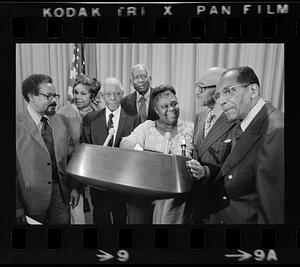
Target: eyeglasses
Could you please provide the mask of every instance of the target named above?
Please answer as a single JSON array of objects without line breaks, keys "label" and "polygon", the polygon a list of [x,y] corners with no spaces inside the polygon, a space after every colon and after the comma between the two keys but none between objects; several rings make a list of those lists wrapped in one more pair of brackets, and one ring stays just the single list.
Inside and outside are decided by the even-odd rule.
[{"label": "eyeglasses", "polygon": [[47,100],[51,101],[54,97],[58,100],[60,97],[60,95],[58,94],[47,94],[39,93],[37,94],[42,95],[46,97],[47,99]]},{"label": "eyeglasses", "polygon": [[214,96],[212,97],[216,100],[215,101],[219,100],[221,96],[223,96],[227,98],[232,96],[236,91],[236,89],[234,88],[241,87],[245,87],[249,85],[249,83],[247,84],[240,84],[224,87],[221,91],[221,92],[219,91],[215,92]]},{"label": "eyeglasses", "polygon": [[216,85],[205,86],[201,86],[198,84],[196,84],[196,92],[198,93],[202,93],[200,94],[204,93],[205,90],[213,88],[216,88]]},{"label": "eyeglasses", "polygon": [[116,97],[120,97],[121,96],[121,92],[116,92],[118,93],[104,93],[103,95],[107,97],[112,97],[113,95],[116,99]]},{"label": "eyeglasses", "polygon": [[142,75],[137,75],[133,76],[133,80],[138,80],[139,78],[143,80],[145,80],[149,77],[148,76],[147,74],[140,74]]}]

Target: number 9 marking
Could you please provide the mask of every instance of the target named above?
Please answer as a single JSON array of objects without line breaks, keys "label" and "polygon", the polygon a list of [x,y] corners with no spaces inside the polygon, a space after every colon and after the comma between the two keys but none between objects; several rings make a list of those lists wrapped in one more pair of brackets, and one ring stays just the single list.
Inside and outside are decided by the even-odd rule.
[{"label": "number 9 marking", "polygon": [[129,253],[125,250],[120,250],[117,252],[118,260],[122,262],[126,262],[129,258]]},{"label": "number 9 marking", "polygon": [[259,249],[254,251],[255,260],[259,261],[263,261],[265,258],[265,252],[262,250]]}]

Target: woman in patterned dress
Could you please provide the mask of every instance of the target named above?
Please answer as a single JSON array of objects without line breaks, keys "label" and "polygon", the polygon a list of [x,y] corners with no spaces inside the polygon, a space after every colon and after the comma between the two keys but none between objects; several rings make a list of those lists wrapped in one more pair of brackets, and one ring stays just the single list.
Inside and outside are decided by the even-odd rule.
[{"label": "woman in patterned dress", "polygon": [[[101,87],[100,82],[95,78],[88,75],[78,75],[75,79],[73,86],[73,100],[71,104],[68,104],[59,109],[58,113],[62,114],[63,116],[67,117],[70,122],[73,138],[79,142],[81,134],[82,122],[82,118],[88,113],[93,111],[97,109],[95,105],[96,97]],[[78,206],[74,209],[71,209],[71,224],[83,224],[87,223],[85,220],[83,206],[83,194],[80,194],[80,198]],[[89,191],[86,186],[85,191],[86,196],[89,196]]]},{"label": "woman in patterned dress", "polygon": [[[186,145],[186,156],[190,157],[192,152],[192,146],[194,126],[193,122],[183,121],[178,119],[180,111],[175,89],[169,85],[160,85],[154,89],[152,94],[155,112],[159,115],[159,119],[155,121],[148,120],[141,124],[128,136],[123,138],[120,147],[134,149],[137,145],[145,150],[149,150],[171,154],[182,155],[181,143],[184,138]],[[189,213],[189,209],[184,197],[178,197],[170,199],[150,201],[147,201],[135,198],[128,202],[128,224],[146,223],[163,224],[182,224],[188,222]],[[166,132],[169,136],[169,146],[166,150]],[[154,213],[153,211],[154,204]]]}]

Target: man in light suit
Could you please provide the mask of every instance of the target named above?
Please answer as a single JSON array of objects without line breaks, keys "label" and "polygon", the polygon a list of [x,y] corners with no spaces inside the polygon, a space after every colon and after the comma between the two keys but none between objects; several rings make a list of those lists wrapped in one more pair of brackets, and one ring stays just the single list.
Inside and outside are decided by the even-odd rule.
[{"label": "man in light suit", "polygon": [[210,178],[215,177],[229,153],[231,147],[230,143],[223,142],[228,139],[228,137],[234,126],[235,122],[228,122],[226,117],[222,110],[221,106],[215,102],[213,96],[216,90],[216,85],[221,76],[227,69],[220,67],[212,67],[205,72],[201,77],[200,80],[196,85],[196,93],[198,104],[201,108],[196,118],[194,132],[194,159],[188,164],[197,164],[203,168],[203,177],[194,176],[197,181],[190,195],[192,201],[193,211],[191,219],[191,223],[196,224],[201,224],[207,219],[210,209],[210,204],[212,201],[214,193],[214,189]]},{"label": "man in light suit", "polygon": [[226,116],[229,121],[238,121],[235,133],[232,137],[232,150],[225,161],[215,181],[219,189],[217,192],[216,212],[210,215],[209,223],[250,224],[280,224],[284,223],[284,115],[269,103],[263,100],[260,95],[260,85],[257,77],[254,71],[248,67],[239,67],[230,69],[223,74],[217,85],[217,92],[215,97],[222,107]]},{"label": "man in light suit", "polygon": [[[92,144],[103,145],[108,135],[110,127],[116,129],[110,144],[110,146],[119,147],[120,143],[122,137],[128,136],[139,123],[139,118],[137,115],[133,116],[130,115],[121,107],[120,102],[123,96],[124,92],[120,81],[113,77],[108,77],[103,84],[102,94],[106,106],[104,109],[88,113],[83,119],[82,138],[82,142]],[[121,225],[126,223],[126,206],[125,197],[120,193],[91,188],[90,192],[93,206],[93,223],[99,225],[102,229],[106,229],[108,225],[114,224]],[[110,214],[112,213],[113,221],[112,223]]]},{"label": "man in light suit", "polygon": [[44,224],[70,224],[70,204],[73,209],[77,206],[79,199],[78,189],[80,184],[72,179],[65,171],[66,166],[77,145],[73,139],[68,121],[61,115],[55,114],[56,102],[59,97],[52,82],[51,76],[39,74],[33,74],[23,81],[22,88],[23,96],[27,103],[26,109],[18,113],[16,117],[16,155],[17,159],[16,202],[16,211],[17,223],[26,223],[25,215],[30,217]]},{"label": "man in light suit", "polygon": [[144,122],[146,120],[154,120],[159,119],[154,109],[152,98],[152,89],[150,85],[151,81],[151,77],[149,74],[148,68],[142,64],[138,64],[132,67],[130,80],[132,85],[136,91],[128,95],[121,100],[121,104],[125,111],[130,114],[134,115],[138,114],[140,118],[140,122]]}]

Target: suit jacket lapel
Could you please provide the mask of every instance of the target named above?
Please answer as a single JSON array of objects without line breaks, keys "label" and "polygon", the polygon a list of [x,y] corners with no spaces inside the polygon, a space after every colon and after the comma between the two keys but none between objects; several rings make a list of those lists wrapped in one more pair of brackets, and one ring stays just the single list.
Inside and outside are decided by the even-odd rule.
[{"label": "suit jacket lapel", "polygon": [[[204,139],[199,148],[199,157],[214,143],[225,133],[232,128],[235,123],[231,122],[228,121],[225,114],[223,113],[222,113],[210,130],[207,135]],[[204,123],[203,125],[203,130],[204,128]]]},{"label": "suit jacket lapel", "polygon": [[209,111],[208,109],[200,113],[199,114],[199,115],[197,123],[197,129],[195,129],[195,134],[196,140],[194,142],[198,149],[199,150],[201,146],[204,139],[204,133],[205,119]]},{"label": "suit jacket lapel", "polygon": [[227,174],[230,170],[240,162],[251,149],[255,144],[261,136],[256,134],[247,133],[245,132],[240,138],[238,142],[232,151],[228,156],[221,169],[221,172],[223,176]]},{"label": "suit jacket lapel", "polygon": [[24,118],[24,119],[22,123],[24,127],[28,132],[43,148],[47,153],[49,153],[44,141],[35,124],[33,120],[27,111],[25,111]]},{"label": "suit jacket lapel", "polygon": [[56,130],[60,127],[61,127],[61,123],[58,120],[58,116],[54,116],[56,115],[52,116],[49,116],[49,118],[51,125],[53,140],[54,152],[56,157],[56,161],[60,160],[59,159],[59,151],[61,151],[61,148],[58,146],[61,146],[61,142],[60,144],[58,140],[61,140],[61,136],[59,136],[63,134],[63,131]]},{"label": "suit jacket lapel", "polygon": [[242,135],[230,154],[228,156],[221,169],[220,174],[222,175],[218,175],[217,180],[225,175],[235,166],[242,160],[251,149],[261,137],[260,131],[263,123],[266,118],[270,113],[274,111],[274,107],[267,103],[263,107],[252,121],[245,131]]},{"label": "suit jacket lapel", "polygon": [[122,133],[124,128],[126,124],[126,115],[123,109],[121,108],[120,116],[119,121],[118,127],[115,140],[114,145],[115,146],[117,146],[121,139]]},{"label": "suit jacket lapel", "polygon": [[150,90],[150,98],[149,105],[148,114],[148,118],[154,118],[156,115],[156,113],[154,109],[152,97],[152,93],[153,89],[151,87]]},{"label": "suit jacket lapel", "polygon": [[103,145],[104,142],[108,134],[107,130],[106,119],[105,108],[99,113],[99,117],[92,122],[91,125],[91,131],[92,143],[95,144],[99,145]]},{"label": "suit jacket lapel", "polygon": [[129,97],[128,102],[130,102],[130,106],[132,106],[133,110],[132,109],[133,113],[133,114],[137,114],[137,107],[136,102],[137,96],[137,92],[133,92],[135,93],[131,94],[130,99]]}]

